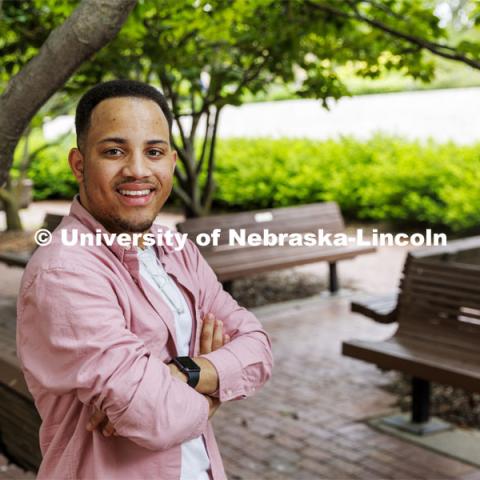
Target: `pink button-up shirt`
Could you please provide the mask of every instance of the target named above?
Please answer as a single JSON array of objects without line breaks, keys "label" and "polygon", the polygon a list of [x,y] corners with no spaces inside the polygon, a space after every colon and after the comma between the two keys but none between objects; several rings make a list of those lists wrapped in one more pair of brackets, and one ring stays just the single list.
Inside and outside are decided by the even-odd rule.
[{"label": "pink button-up shirt", "polygon": [[[55,231],[51,245],[37,249],[23,275],[17,308],[17,350],[27,384],[42,419],[39,437],[43,460],[38,473],[38,479],[147,479],[178,480],[181,474],[181,443],[204,434],[213,480],[226,478],[219,452],[208,417],[209,407],[206,398],[181,381],[172,377],[166,364],[176,355],[175,325],[171,310],[153,288],[140,277],[136,247],[126,249],[115,243],[111,246],[66,246],[61,243],[60,228],[85,233],[105,230],[75,198],[69,214]],[[240,306],[222,287],[194,244],[188,239],[186,247],[178,251],[168,246],[156,247],[159,258],[166,271],[176,280],[186,299],[194,321],[190,353],[197,356],[203,319],[209,311],[223,321],[226,332],[233,338],[226,346],[205,356],[214,364],[219,376],[218,395],[221,401],[247,398],[271,376],[272,358],[269,338],[254,315]],[[100,431],[88,432],[86,426],[95,406],[105,412],[119,435],[105,438]],[[153,225],[151,233],[166,231],[165,227]]]}]

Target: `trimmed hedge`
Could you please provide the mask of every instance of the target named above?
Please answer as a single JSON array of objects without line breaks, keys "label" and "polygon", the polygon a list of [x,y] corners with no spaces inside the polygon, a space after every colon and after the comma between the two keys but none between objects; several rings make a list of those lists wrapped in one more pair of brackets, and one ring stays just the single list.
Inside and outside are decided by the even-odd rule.
[{"label": "trimmed hedge", "polygon": [[[397,138],[377,136],[367,141],[361,141],[350,138],[322,141],[295,139],[231,139],[219,141],[217,147],[216,193],[213,207],[224,210],[244,210],[292,205],[329,200],[337,201],[347,219],[385,221],[400,224],[427,224],[459,231],[473,229],[480,225],[480,145],[465,146],[408,141]],[[68,148],[61,146],[41,154],[32,167],[30,176],[35,184],[35,199],[54,198],[71,198],[77,189],[66,159]]]},{"label": "trimmed hedge", "polygon": [[347,218],[361,220],[386,221],[399,224],[427,224],[459,231],[475,228],[480,225],[480,145],[464,146],[408,141],[396,138],[377,136],[368,141],[359,141],[348,137],[338,140],[318,141],[295,139],[270,140],[266,139],[233,139],[220,142],[217,151],[218,156],[216,205],[224,208],[247,209],[284,206],[328,200],[336,200]]}]

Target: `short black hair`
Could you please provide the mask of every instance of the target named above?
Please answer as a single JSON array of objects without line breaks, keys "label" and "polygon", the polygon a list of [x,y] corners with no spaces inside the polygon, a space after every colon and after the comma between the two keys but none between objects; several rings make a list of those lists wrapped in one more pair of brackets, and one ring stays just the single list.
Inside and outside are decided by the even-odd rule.
[{"label": "short black hair", "polygon": [[162,93],[151,85],[142,82],[130,80],[114,80],[98,84],[86,92],[80,99],[76,109],[75,120],[75,124],[77,139],[77,147],[83,144],[90,126],[91,114],[94,108],[102,101],[110,98],[123,97],[133,97],[149,99],[153,101],[159,105],[166,118],[168,125],[170,138],[171,138],[172,122],[172,114],[166,99]]}]

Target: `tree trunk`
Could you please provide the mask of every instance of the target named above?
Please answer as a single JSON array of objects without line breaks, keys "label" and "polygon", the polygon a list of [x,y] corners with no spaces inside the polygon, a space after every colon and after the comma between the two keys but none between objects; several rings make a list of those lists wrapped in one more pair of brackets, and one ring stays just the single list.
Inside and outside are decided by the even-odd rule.
[{"label": "tree trunk", "polygon": [[115,37],[138,0],[83,0],[69,18],[60,26],[53,30],[35,57],[15,76],[10,80],[0,99],[0,165],[0,186],[5,183],[12,161],[14,151],[23,132],[36,112],[56,91],[60,89],[81,64]]},{"label": "tree trunk", "polygon": [[22,231],[23,229],[22,223],[19,214],[19,210],[17,201],[12,195],[8,202],[4,202],[5,206],[6,219],[7,227],[7,231]]},{"label": "tree trunk", "polygon": [[30,136],[32,131],[31,125],[28,125],[24,134],[24,144],[20,168],[20,175],[17,181],[17,185],[13,185],[9,177],[7,177],[6,188],[6,192],[7,194],[2,197],[6,216],[6,231],[23,231],[23,227],[19,213],[23,185],[22,182],[26,176],[29,163],[30,152],[29,151]]},{"label": "tree trunk", "polygon": [[20,217],[19,215],[18,200],[17,196],[15,194],[14,189],[11,188],[10,182],[7,178],[7,189],[0,188],[0,199],[3,204],[6,217],[7,231],[22,231],[23,229]]},{"label": "tree trunk", "polygon": [[[216,105],[213,116],[208,108],[202,114],[205,119],[205,130],[203,135],[199,158],[197,158],[195,148],[197,132],[194,126],[188,137],[181,135],[182,145],[173,144],[184,167],[184,174],[176,169],[176,175],[178,182],[174,189],[174,193],[181,201],[184,207],[184,211],[187,218],[199,217],[208,215],[212,204],[215,187],[214,177],[215,163],[215,150],[221,107]],[[204,169],[207,177],[201,185],[200,178]],[[177,113],[176,120],[178,125],[180,122],[180,117]]]}]

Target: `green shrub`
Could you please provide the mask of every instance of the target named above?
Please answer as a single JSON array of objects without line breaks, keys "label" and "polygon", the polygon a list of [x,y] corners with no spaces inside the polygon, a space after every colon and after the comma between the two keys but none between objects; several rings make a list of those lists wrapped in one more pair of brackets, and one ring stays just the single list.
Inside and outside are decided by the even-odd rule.
[{"label": "green shrub", "polygon": [[72,173],[68,164],[67,157],[52,148],[49,152],[42,156],[36,161],[34,161],[29,173],[29,177],[34,181],[34,200],[40,200],[51,198],[58,198],[71,199],[78,190],[78,185]]},{"label": "green shrub", "polygon": [[[34,153],[37,149],[41,149],[39,153],[35,155],[28,172],[28,176],[34,183],[34,189],[33,196],[34,200],[55,199],[71,199],[78,190],[77,184],[68,164],[68,154],[69,150],[75,143],[73,135],[64,137],[48,148],[42,149],[46,142],[41,133],[35,132],[31,137],[29,141],[29,151]],[[12,173],[13,178],[17,175],[15,166],[18,166],[23,148],[23,143],[22,141],[16,151],[14,166]]]},{"label": "green shrub", "polygon": [[408,141],[391,137],[377,136],[366,142],[347,138],[338,140],[318,141],[298,139],[230,139],[219,142],[217,153],[217,170],[216,179],[218,187],[215,197],[215,206],[225,209],[231,208],[240,210],[275,207],[329,200],[337,201],[346,217],[352,219],[384,221],[400,224],[425,224],[449,228],[458,231],[476,228],[480,225],[480,145],[465,146]]},{"label": "green shrub", "polygon": [[[465,231],[480,226],[480,145],[462,146],[429,142],[406,141],[398,138],[376,136],[366,142],[347,137],[336,140],[317,141],[302,139],[220,139],[217,148],[216,191],[213,205],[215,209],[230,210],[244,210],[285,206],[332,200],[338,202],[346,218],[353,220],[387,221],[398,224],[422,224],[448,228],[454,231]],[[29,175],[35,186],[34,199],[72,198],[78,188],[67,162],[68,149],[73,144],[71,138],[59,145],[42,152],[33,164]]]}]

